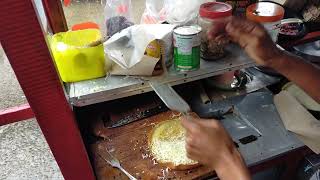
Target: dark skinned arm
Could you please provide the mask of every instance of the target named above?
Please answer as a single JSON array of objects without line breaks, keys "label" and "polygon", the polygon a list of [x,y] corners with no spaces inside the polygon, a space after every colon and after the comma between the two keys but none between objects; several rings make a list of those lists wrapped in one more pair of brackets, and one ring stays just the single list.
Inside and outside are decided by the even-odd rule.
[{"label": "dark skinned arm", "polygon": [[249,172],[239,152],[235,146],[231,138],[227,132],[224,128],[218,121],[214,120],[188,119],[182,118],[182,124],[186,130],[186,144],[187,156],[192,159],[196,160],[202,164],[206,165],[210,167],[215,170],[219,178],[223,180],[249,180],[250,176]]},{"label": "dark skinned arm", "polygon": [[319,68],[318,68],[313,65],[302,60],[301,58],[286,52],[284,52],[281,56],[274,58],[270,64],[268,66],[274,69],[282,74],[300,87],[316,101],[320,104],[320,72]]},{"label": "dark skinned arm", "polygon": [[233,42],[238,43],[255,62],[260,65],[272,68],[282,74],[300,87],[315,100],[320,103],[320,69],[313,65],[304,61],[301,58],[284,51],[278,49],[265,30],[261,25],[247,20],[234,17],[224,19],[214,25],[208,35],[212,39],[217,39],[221,38],[220,34],[226,34],[230,37]]}]

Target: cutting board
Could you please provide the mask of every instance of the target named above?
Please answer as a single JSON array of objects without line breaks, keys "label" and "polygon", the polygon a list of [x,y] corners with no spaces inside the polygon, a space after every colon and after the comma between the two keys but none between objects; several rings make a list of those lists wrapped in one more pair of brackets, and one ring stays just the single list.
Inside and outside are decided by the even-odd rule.
[{"label": "cutting board", "polygon": [[157,163],[149,153],[147,142],[149,134],[154,126],[162,121],[175,118],[179,116],[179,113],[168,111],[163,113],[120,127],[111,129],[102,128],[99,124],[96,125],[94,131],[105,139],[93,145],[92,146],[92,151],[94,164],[94,168],[96,173],[97,179],[101,180],[120,179],[128,179],[121,171],[108,165],[97,153],[97,146],[100,145],[108,149],[120,162],[123,167],[131,174],[138,179],[200,179],[215,175],[214,174],[213,170],[208,167],[204,166],[189,170],[183,171],[179,171],[171,170],[164,166]]}]

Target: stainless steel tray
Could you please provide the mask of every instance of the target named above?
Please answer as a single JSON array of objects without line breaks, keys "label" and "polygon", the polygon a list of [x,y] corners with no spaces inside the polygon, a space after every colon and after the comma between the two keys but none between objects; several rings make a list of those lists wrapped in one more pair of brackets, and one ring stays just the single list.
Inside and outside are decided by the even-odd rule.
[{"label": "stainless steel tray", "polygon": [[[134,77],[118,76],[111,76],[107,78],[101,78],[85,81],[67,84],[67,89],[70,103],[74,106],[83,106],[126,97],[147,92],[152,91],[152,89],[149,85],[139,78]],[[220,60],[210,62],[201,60],[201,65],[199,70],[190,72],[176,72],[172,66],[168,70],[168,74],[164,77],[151,77],[160,79],[160,82],[164,83],[168,83],[172,86],[205,78],[225,73],[232,70],[236,70],[249,67],[256,65],[244,52],[241,48],[236,45],[232,44],[226,48],[230,53],[224,58]]]}]

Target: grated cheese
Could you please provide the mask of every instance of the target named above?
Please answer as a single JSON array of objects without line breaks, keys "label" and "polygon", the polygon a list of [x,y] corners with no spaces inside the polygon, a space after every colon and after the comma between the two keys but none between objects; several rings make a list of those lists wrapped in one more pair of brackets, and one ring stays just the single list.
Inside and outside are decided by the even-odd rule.
[{"label": "grated cheese", "polygon": [[192,164],[196,164],[197,162],[188,158],[187,153],[185,147],[185,131],[181,125],[179,119],[173,119],[175,120],[170,120],[156,127],[157,128],[154,132],[153,137],[151,140],[151,147],[150,147],[152,154],[157,161],[163,163],[172,163],[176,166],[181,165]]},{"label": "grated cheese", "polygon": [[162,162],[163,163],[173,163],[175,166],[185,164],[193,164],[197,163],[197,162],[188,158],[186,152],[185,146],[185,142],[184,140],[174,141],[161,141],[157,140],[152,143],[151,152],[152,150],[153,155],[157,160]]}]

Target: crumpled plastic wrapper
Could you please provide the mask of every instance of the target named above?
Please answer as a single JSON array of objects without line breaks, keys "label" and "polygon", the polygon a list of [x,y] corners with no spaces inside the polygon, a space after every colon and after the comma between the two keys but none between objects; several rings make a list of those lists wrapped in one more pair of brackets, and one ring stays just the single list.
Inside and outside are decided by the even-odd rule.
[{"label": "crumpled plastic wrapper", "polygon": [[141,61],[136,64],[130,68],[128,69],[123,68],[117,64],[116,63],[112,63],[112,68],[110,72],[111,75],[123,75],[142,76],[149,76],[153,75],[154,69],[156,65],[160,59],[159,58],[155,58],[148,56],[144,55],[141,60]]},{"label": "crumpled plastic wrapper", "polygon": [[141,24],[160,24],[164,22],[168,22],[169,24],[182,25],[192,25],[197,24],[197,20],[198,18],[200,5],[204,3],[214,1],[212,0],[146,0],[146,7],[144,12],[141,18]]},{"label": "crumpled plastic wrapper", "polygon": [[104,43],[104,50],[107,58],[114,62],[112,69],[111,68],[110,74],[117,75],[152,75],[155,66],[160,59],[151,57],[145,55],[145,51],[149,43],[156,39],[160,40],[167,39],[167,36],[172,36],[172,33],[175,26],[167,24],[153,24],[151,25],[135,25],[127,28],[118,33],[114,34],[109,40]]}]

